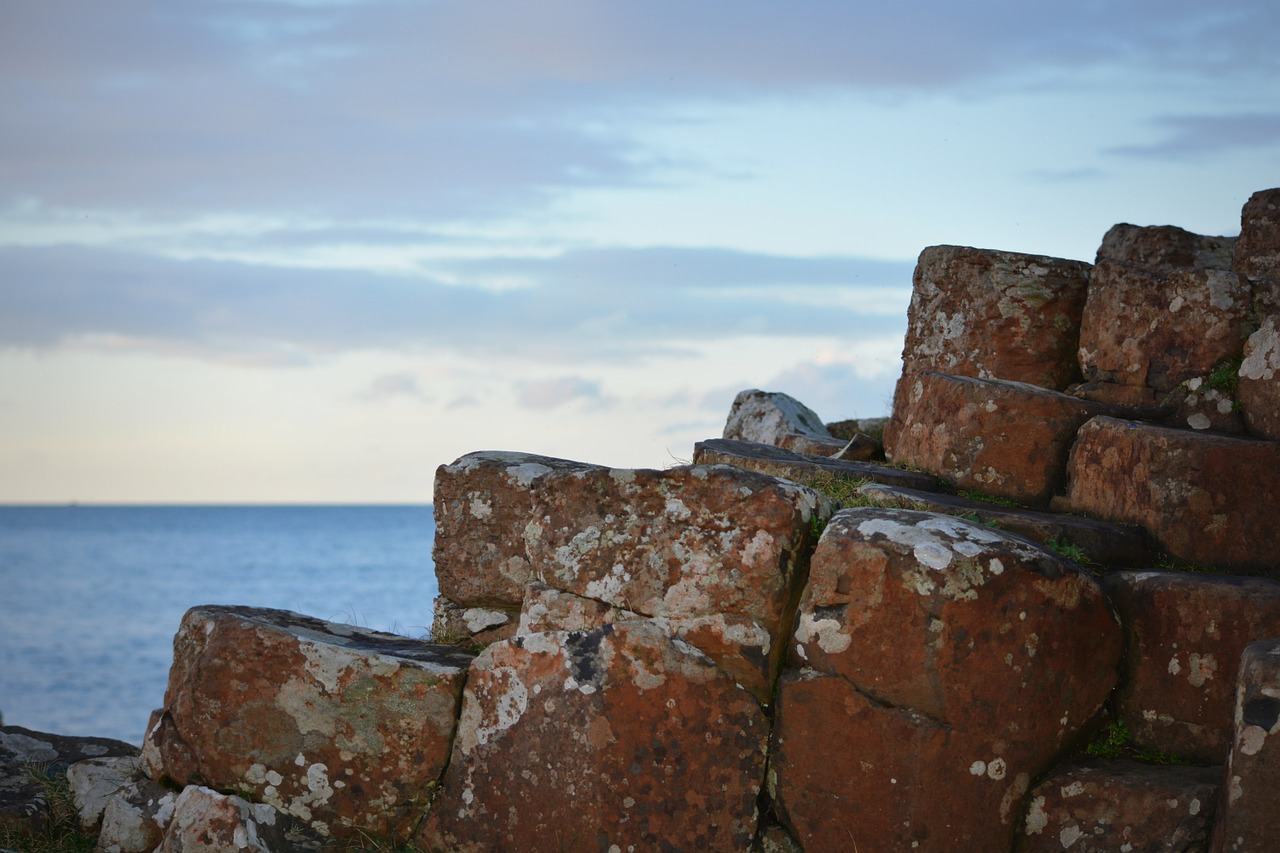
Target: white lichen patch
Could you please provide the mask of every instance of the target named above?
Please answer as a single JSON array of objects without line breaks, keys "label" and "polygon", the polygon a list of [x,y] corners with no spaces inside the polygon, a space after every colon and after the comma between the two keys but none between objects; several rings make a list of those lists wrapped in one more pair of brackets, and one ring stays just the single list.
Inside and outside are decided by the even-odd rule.
[{"label": "white lichen patch", "polygon": [[1048,815],[1044,810],[1045,796],[1037,796],[1032,801],[1027,814],[1025,826],[1025,834],[1030,835],[1039,834],[1047,826],[1049,819]]},{"label": "white lichen patch", "polygon": [[1063,850],[1067,850],[1081,838],[1084,836],[1084,832],[1077,826],[1073,824],[1063,828],[1059,834],[1059,839]]},{"label": "white lichen patch", "polygon": [[829,618],[817,618],[812,612],[800,612],[794,638],[802,645],[816,643],[821,650],[827,654],[838,654],[847,650],[851,644],[852,636],[845,632],[843,622]]},{"label": "white lichen patch", "polygon": [[1265,321],[1261,328],[1250,337],[1245,349],[1246,353],[1238,372],[1239,378],[1253,380],[1272,380],[1280,371],[1280,329],[1272,320]]},{"label": "white lichen patch", "polygon": [[479,683],[467,690],[474,694],[464,704],[458,727],[458,744],[463,752],[470,752],[478,746],[487,744],[518,722],[528,708],[528,691],[517,670],[508,666],[499,666],[488,672],[483,680],[472,678]]},{"label": "white lichen patch", "polygon": [[492,515],[492,504],[488,500],[473,493],[470,497],[469,511],[472,517],[481,520],[486,519]]},{"label": "white lichen patch", "polygon": [[1251,756],[1255,755],[1262,749],[1269,734],[1267,730],[1257,725],[1250,725],[1243,728],[1238,737],[1239,748],[1241,753]]},{"label": "white lichen patch", "polygon": [[601,538],[600,530],[596,526],[591,525],[575,534],[568,543],[557,548],[555,555],[555,562],[573,578],[577,577],[581,569],[581,561],[599,546]]},{"label": "white lichen patch", "polygon": [[552,472],[551,468],[541,463],[529,461],[520,464],[507,467],[505,472],[509,481],[516,485],[526,488],[530,487],[540,477]]},{"label": "white lichen patch", "polygon": [[509,621],[510,614],[497,610],[485,608],[467,608],[462,615],[462,619],[469,633],[473,635],[490,628],[502,625]]},{"label": "white lichen patch", "polygon": [[1218,667],[1216,660],[1212,654],[1204,654],[1190,653],[1188,667],[1189,668],[1188,679],[1192,686],[1199,688],[1203,686],[1206,682],[1214,678]]}]

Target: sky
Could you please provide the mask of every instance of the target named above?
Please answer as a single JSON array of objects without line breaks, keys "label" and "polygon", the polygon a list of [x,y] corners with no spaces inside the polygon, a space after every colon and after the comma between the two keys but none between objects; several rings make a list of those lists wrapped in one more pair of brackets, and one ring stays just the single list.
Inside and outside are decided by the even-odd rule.
[{"label": "sky", "polygon": [[719,436],[735,393],[751,387],[790,393],[830,420],[885,415],[898,373],[914,259],[926,245],[957,244],[1089,260],[1113,223],[1174,224],[1204,234],[1238,234],[1240,209],[1253,191],[1280,185],[1280,5],[1271,0],[1078,0],[1071,2],[901,0],[891,3],[646,0],[0,0],[0,502],[389,503],[430,501],[435,467],[474,450],[518,450],[623,467],[666,467],[690,459],[694,441]]}]

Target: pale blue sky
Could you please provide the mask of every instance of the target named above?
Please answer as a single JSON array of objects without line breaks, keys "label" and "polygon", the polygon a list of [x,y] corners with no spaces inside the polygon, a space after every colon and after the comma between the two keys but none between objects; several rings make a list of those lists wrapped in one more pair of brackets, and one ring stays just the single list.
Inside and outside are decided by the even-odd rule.
[{"label": "pale blue sky", "polygon": [[1018,3],[672,2],[449,0],[3,0],[0,4],[0,501],[429,501],[433,468],[473,449],[517,449],[610,464],[660,467],[690,457],[693,441],[719,434],[735,391],[754,386],[793,393],[828,419],[884,415],[898,370],[913,260],[924,246],[949,242],[1090,260],[1111,223],[1176,224],[1202,233],[1237,234],[1240,207],[1254,190],[1280,185],[1280,6],[1271,1]]}]

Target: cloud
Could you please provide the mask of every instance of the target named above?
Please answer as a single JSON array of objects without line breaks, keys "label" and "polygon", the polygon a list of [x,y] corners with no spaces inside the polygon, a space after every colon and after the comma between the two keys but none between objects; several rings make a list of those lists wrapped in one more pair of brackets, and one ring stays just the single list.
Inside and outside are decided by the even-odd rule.
[{"label": "cloud", "polygon": [[419,386],[417,377],[412,373],[402,371],[382,374],[374,378],[364,390],[357,396],[365,402],[375,402],[389,399],[404,398],[427,402],[431,399]]},{"label": "cloud", "polygon": [[1196,159],[1208,154],[1215,154],[1243,148],[1280,146],[1280,112],[1270,113],[1241,113],[1217,115],[1174,115],[1157,117],[1153,123],[1165,131],[1164,138],[1149,144],[1112,147],[1106,153],[1134,158]]},{"label": "cloud", "polygon": [[599,383],[575,376],[565,376],[551,379],[523,381],[516,383],[516,403],[525,408],[537,410],[545,410],[557,408],[575,400],[599,401],[601,397]]}]

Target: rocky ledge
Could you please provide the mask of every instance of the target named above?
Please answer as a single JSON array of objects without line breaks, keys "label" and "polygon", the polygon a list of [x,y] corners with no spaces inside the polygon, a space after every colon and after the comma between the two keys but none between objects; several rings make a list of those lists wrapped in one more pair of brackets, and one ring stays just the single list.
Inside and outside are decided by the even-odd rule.
[{"label": "rocky ledge", "polygon": [[[392,843],[427,851],[1228,851],[1273,851],[1280,829],[1280,671],[1280,190],[1265,190],[1245,204],[1240,238],[1204,237],[1173,227],[1116,226],[1104,236],[1095,264],[947,245],[925,249],[916,268],[902,375],[888,422],[826,423],[796,399],[754,390],[738,395],[722,437],[699,443],[693,464],[662,471],[616,469],[523,453],[475,452],[437,470],[435,642],[410,640],[274,610],[198,606],[182,619],[164,704],[152,717],[141,754],[100,753],[67,769],[83,823],[103,851],[290,850]],[[93,752],[61,751],[48,736],[6,728],[0,745],[53,750],[63,763]],[[38,821],[40,806],[4,812],[10,821]]]}]

